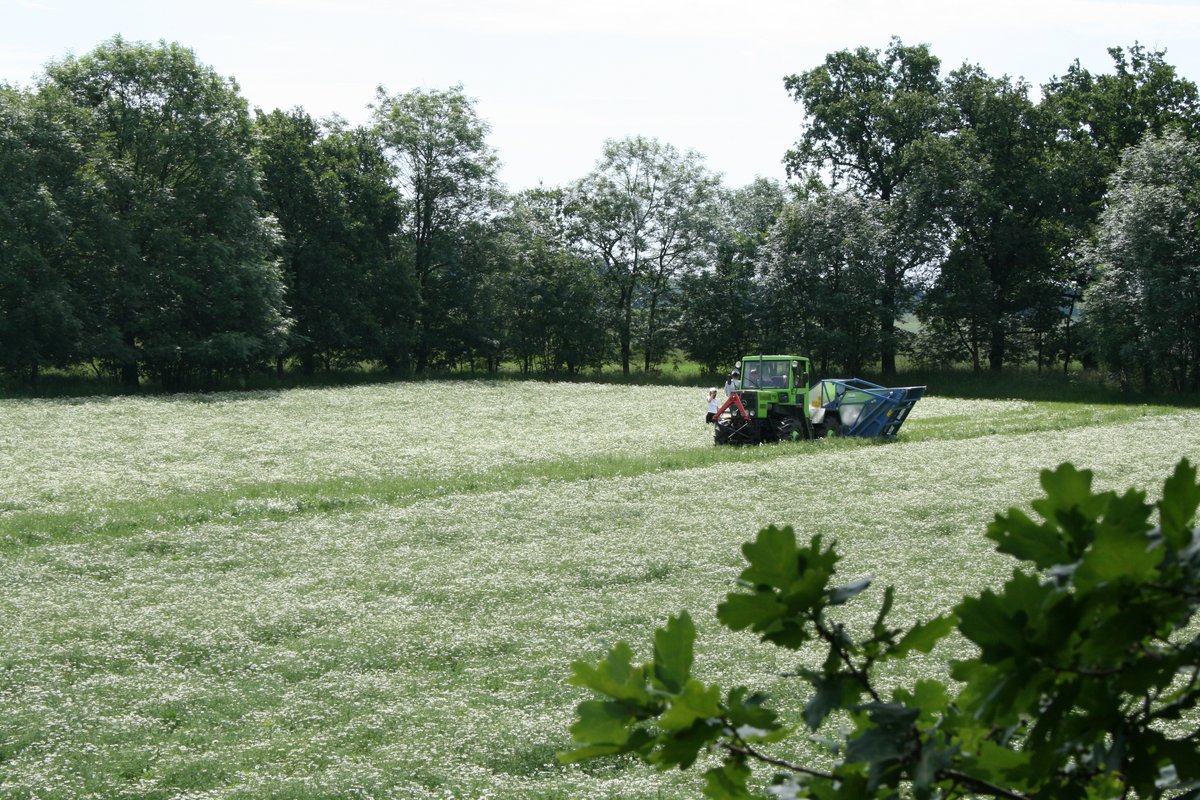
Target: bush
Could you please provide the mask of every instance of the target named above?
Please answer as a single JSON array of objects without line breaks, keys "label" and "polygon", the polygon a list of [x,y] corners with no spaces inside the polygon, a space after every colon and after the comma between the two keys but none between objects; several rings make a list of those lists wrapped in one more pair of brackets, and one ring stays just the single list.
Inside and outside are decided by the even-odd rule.
[{"label": "bush", "polygon": [[[1192,621],[1200,601],[1200,529],[1192,528],[1200,498],[1196,470],[1184,460],[1164,484],[1156,528],[1143,491],[1093,493],[1091,473],[1065,464],[1040,476],[1046,496],[1032,504],[1040,522],[1016,508],[997,516],[986,532],[1000,550],[1023,562],[1002,589],[964,598],[951,612],[906,629],[887,623],[895,592],[889,586],[870,630],[853,632],[830,618],[830,610],[858,598],[871,581],[835,584],[837,553],[816,537],[799,547],[791,528],[768,527],[742,549],[749,565],[717,611],[720,622],[734,631],[749,629],[780,648],[827,648],[822,668],[797,673],[812,687],[807,704],[782,718],[759,693],[704,684],[692,676],[695,629],[686,611],[655,632],[652,661],[636,666],[630,646],[619,642],[599,664],[576,662],[572,683],[600,695],[579,705],[571,731],[577,748],[559,755],[566,763],[628,752],[665,768],[692,769],[702,752],[715,752],[719,763],[706,771],[705,795],[715,798],[778,797],[860,798],[901,796],[1033,798],[1200,797],[1200,741],[1196,708],[1200,695],[1200,638]],[[949,662],[949,680],[921,680],[885,695],[878,682],[879,666],[927,651],[954,630],[974,645],[974,656]],[[792,718],[833,754],[833,768],[823,769],[787,760],[782,742],[796,734],[783,720]]]}]

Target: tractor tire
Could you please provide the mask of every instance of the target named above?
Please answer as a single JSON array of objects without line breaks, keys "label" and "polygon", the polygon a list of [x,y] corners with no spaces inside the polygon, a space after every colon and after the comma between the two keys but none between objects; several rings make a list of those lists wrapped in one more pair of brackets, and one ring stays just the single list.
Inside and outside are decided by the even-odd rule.
[{"label": "tractor tire", "polygon": [[761,434],[755,421],[745,420],[739,417],[728,417],[716,423],[714,434],[714,444],[719,445],[736,445],[755,444],[760,441]]},{"label": "tractor tire", "polygon": [[721,445],[729,444],[730,440],[730,426],[728,421],[716,421],[714,428],[714,444]]},{"label": "tractor tire", "polygon": [[840,424],[840,417],[835,414],[830,415],[826,415],[824,426],[825,432],[824,436],[828,438],[837,438],[841,436]]},{"label": "tractor tire", "polygon": [[745,422],[731,431],[731,441],[736,444],[750,445],[760,443],[763,438],[763,431],[759,422],[751,420]]},{"label": "tractor tire", "polygon": [[805,440],[813,438],[811,426],[804,419],[794,416],[780,417],[773,421],[773,427],[776,438],[780,441],[794,441]]}]

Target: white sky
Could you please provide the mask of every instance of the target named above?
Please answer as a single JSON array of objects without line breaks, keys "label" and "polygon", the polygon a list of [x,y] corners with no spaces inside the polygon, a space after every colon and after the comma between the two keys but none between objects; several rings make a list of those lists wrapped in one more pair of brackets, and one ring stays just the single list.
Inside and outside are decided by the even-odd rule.
[{"label": "white sky", "polygon": [[803,111],[785,93],[781,78],[817,66],[830,51],[861,46],[882,50],[895,34],[907,44],[928,43],[947,71],[969,60],[994,75],[1025,76],[1035,87],[1066,70],[1075,59],[1094,72],[1112,71],[1107,46],[1140,44],[1163,49],[1182,76],[1200,83],[1200,0],[998,0],[988,3],[942,0],[724,0],[432,0],[212,0],[185,3],[155,0],[0,0],[0,80],[27,86],[48,60],[72,53],[81,55],[117,33],[131,40],[180,42],[222,75],[235,77],[252,108],[302,107],[319,118],[336,112],[355,124],[364,123],[377,84],[393,92],[462,84],[492,128],[491,142],[503,162],[501,177],[513,189],[568,183],[592,169],[605,139],[641,133],[699,153],[734,187],[759,175],[783,179],[782,155],[799,135]]}]

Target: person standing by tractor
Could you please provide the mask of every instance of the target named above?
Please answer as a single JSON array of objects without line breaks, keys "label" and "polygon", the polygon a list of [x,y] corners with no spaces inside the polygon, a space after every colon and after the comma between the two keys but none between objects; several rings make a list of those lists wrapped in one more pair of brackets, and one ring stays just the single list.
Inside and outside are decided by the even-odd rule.
[{"label": "person standing by tractor", "polygon": [[726,397],[730,397],[737,388],[737,384],[740,379],[740,372],[736,369],[730,372],[724,388]]},{"label": "person standing by tractor", "polygon": [[707,401],[706,423],[710,424],[714,422],[715,415],[719,409],[720,403],[718,399],[718,389],[714,387],[708,390]]}]

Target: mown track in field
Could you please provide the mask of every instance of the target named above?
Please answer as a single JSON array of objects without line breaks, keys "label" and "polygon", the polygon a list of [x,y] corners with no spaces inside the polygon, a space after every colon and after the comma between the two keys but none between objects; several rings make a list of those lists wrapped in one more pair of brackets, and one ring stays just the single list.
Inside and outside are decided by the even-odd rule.
[{"label": "mown track in field", "polygon": [[92,506],[85,511],[48,512],[19,506],[0,508],[0,550],[51,542],[82,542],[94,537],[112,537],[140,531],[164,530],[222,520],[274,520],[301,515],[319,515],[377,507],[398,507],[455,495],[503,492],[546,481],[566,482],[636,476],[656,472],[700,468],[726,463],[737,464],[756,463],[841,448],[881,446],[898,447],[923,441],[970,440],[991,436],[1057,432],[1086,427],[1116,424],[1150,416],[1188,413],[1200,419],[1200,413],[1150,406],[1125,407],[1054,403],[1027,403],[1024,410],[981,421],[967,414],[910,419],[896,441],[856,440],[823,441],[736,448],[655,449],[645,455],[605,455],[584,459],[561,459],[517,464],[447,477],[412,475],[364,478],[360,477],[301,482],[257,482],[221,489],[163,495],[136,501],[115,501]]}]

